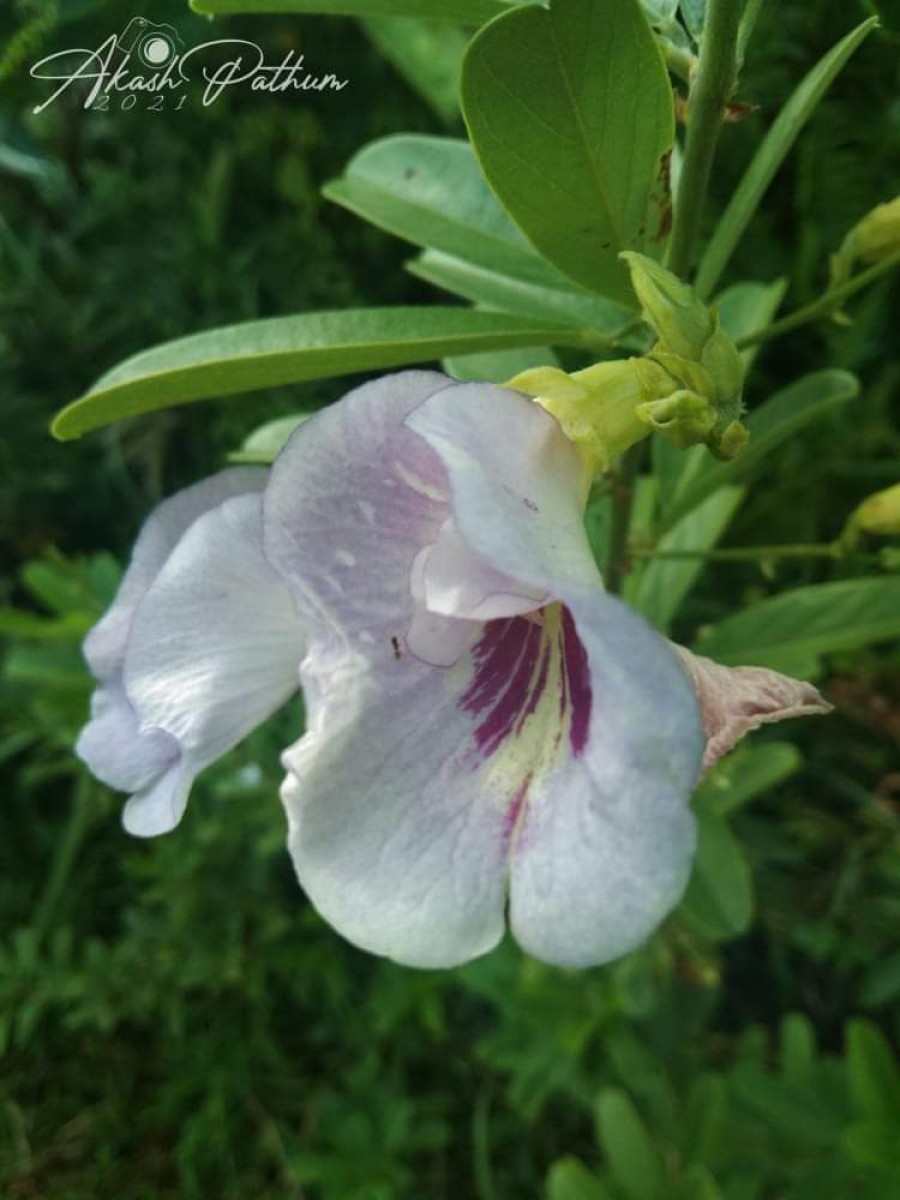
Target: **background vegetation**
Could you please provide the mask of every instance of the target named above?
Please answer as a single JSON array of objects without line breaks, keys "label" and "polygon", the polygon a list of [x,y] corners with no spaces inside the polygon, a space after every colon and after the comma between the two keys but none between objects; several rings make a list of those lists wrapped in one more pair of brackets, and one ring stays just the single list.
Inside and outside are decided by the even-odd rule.
[{"label": "background vegetation", "polygon": [[[5,641],[0,748],[4,834],[0,840],[0,1192],[36,1200],[180,1198],[351,1200],[633,1200],[900,1197],[900,652],[895,644],[829,659],[825,691],[838,707],[829,719],[758,735],[709,779],[696,803],[716,827],[704,882],[651,945],[615,966],[573,975],[529,962],[511,945],[457,972],[413,972],[357,953],[316,918],[295,885],[283,842],[277,749],[296,736],[302,714],[290,710],[204,776],[179,833],[148,843],[130,840],[118,826],[119,799],[89,779],[70,753],[90,695],[78,643],[109,598],[140,520],[159,497],[219,466],[264,419],[336,398],[347,381],[310,385],[149,416],[63,447],[48,438],[49,417],[125,355],[175,335],[247,318],[344,305],[427,302],[439,294],[401,270],[408,249],[320,198],[319,189],[365,141],[396,131],[460,132],[451,105],[426,103],[353,21],[321,18],[234,20],[230,26],[273,49],[300,46],[314,63],[351,79],[343,93],[284,98],[236,90],[207,110],[83,113],[74,96],[34,119],[30,62],[58,47],[96,44],[135,15],[126,1],[15,2],[0,15],[0,409],[4,416],[0,524],[7,549],[0,628]],[[734,543],[829,541],[860,498],[900,478],[896,281],[885,280],[852,307],[854,324],[810,327],[764,348],[749,396],[751,406],[802,373],[829,364],[857,372],[863,392],[771,457],[728,533]],[[826,279],[828,255],[863,212],[900,190],[900,13],[884,4],[884,28],[851,60],[785,166],[731,268],[732,278],[792,277],[791,308],[816,297]],[[804,73],[872,4],[789,1],[765,6],[740,91],[755,111],[726,131],[712,193],[721,208],[776,109]],[[817,564],[714,565],[678,621],[683,636],[777,588],[840,576]],[[177,25],[190,43],[206,32],[175,0],[147,14]]]}]

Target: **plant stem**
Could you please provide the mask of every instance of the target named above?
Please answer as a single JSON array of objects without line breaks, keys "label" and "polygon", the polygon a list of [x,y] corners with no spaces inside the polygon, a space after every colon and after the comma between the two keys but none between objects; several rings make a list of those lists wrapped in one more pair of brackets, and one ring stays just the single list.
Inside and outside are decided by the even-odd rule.
[{"label": "plant stem", "polygon": [[740,0],[709,0],[706,23],[703,35],[696,78],[690,94],[684,160],[675,204],[674,223],[667,264],[674,274],[684,277],[689,272],[706,197],[716,144],[726,108],[735,84],[738,29],[741,10]]},{"label": "plant stem", "polygon": [[72,803],[66,828],[56,850],[45,885],[35,908],[31,921],[31,925],[38,943],[42,943],[50,932],[63,894],[76,861],[79,850],[90,825],[91,789],[86,775],[81,772],[73,789]]},{"label": "plant stem", "polygon": [[634,492],[644,443],[639,442],[629,448],[620,459],[613,487],[611,520],[605,578],[606,589],[612,594],[620,594],[628,563],[628,541]]},{"label": "plant stem", "polygon": [[850,279],[824,293],[820,298],[765,328],[743,338],[736,343],[740,350],[782,335],[806,324],[828,315],[840,306],[841,302],[867,286],[894,268],[900,266],[900,249],[894,253]]}]

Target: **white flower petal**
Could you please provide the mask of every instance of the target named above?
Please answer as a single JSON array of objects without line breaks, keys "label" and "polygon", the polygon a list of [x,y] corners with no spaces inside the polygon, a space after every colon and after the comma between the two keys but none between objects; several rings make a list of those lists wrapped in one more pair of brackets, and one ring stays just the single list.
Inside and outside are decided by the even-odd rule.
[{"label": "white flower petal", "polygon": [[129,566],[124,575],[112,605],[87,636],[84,646],[84,653],[93,674],[100,680],[110,679],[120,672],[131,622],[135,609],[172,550],[190,525],[203,513],[235,495],[262,491],[269,474],[264,468],[239,467],[227,469],[178,492],[160,503],[146,520],[136,540]]},{"label": "white flower petal", "polygon": [[265,559],[262,548],[261,496],[243,495],[228,500],[194,521],[167,559],[133,616],[125,660],[124,679],[126,693],[144,729],[162,729],[179,741],[191,775],[226,752],[297,690],[299,666],[304,650],[304,638],[290,592]]},{"label": "white flower petal", "polygon": [[510,927],[523,948],[544,961],[578,967],[599,964],[628,953],[648,937],[678,901],[688,880],[696,833],[688,802],[697,780],[702,744],[697,708],[687,676],[659,636],[616,599],[588,590],[580,597],[570,590],[566,653],[570,679],[569,753],[550,771],[529,781],[512,845],[510,900]]},{"label": "white flower petal", "polygon": [[503,836],[503,809],[485,802],[484,779],[465,762],[471,728],[470,718],[447,698],[465,685],[467,667],[433,670],[407,658],[398,663],[395,681],[374,680],[365,664],[305,663],[303,677],[307,701],[315,713],[313,729],[283,757],[289,774],[282,791],[290,826],[289,846],[299,880],[319,912],[348,940],[367,950],[416,967],[449,967],[487,952],[501,939],[504,925],[506,851]]},{"label": "white flower petal", "polygon": [[415,606],[410,585],[413,562],[421,549],[435,541],[449,512],[445,473],[439,459],[416,435],[402,427],[403,416],[423,400],[451,382],[436,372],[410,371],[368,382],[299,427],[274,464],[264,503],[266,550],[269,560],[291,585],[304,624],[317,644],[334,639],[374,660],[391,663],[412,622]]},{"label": "white flower petal", "polygon": [[149,786],[180,757],[180,746],[175,738],[159,729],[140,731],[137,717],[120,684],[112,681],[97,688],[92,699],[92,717],[80,734],[75,751],[100,781],[118,790],[133,792]]},{"label": "white flower petal", "polygon": [[129,798],[124,809],[122,819],[125,830],[131,835],[141,837],[154,837],[171,831],[178,825],[184,813],[193,776],[181,758],[156,780]]},{"label": "white flower petal", "polygon": [[460,535],[488,567],[535,590],[557,592],[563,582],[599,585],[599,576],[585,535],[583,519],[583,466],[574,445],[565,437],[555,419],[533,401],[516,392],[486,384],[457,385],[427,399],[407,416],[406,424],[434,448],[446,467],[450,482],[454,523]]}]

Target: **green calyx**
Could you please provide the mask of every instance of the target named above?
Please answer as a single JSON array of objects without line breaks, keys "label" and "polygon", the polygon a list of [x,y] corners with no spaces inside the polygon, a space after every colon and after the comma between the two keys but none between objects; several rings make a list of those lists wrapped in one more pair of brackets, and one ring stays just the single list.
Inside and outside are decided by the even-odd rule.
[{"label": "green calyx", "polygon": [[642,317],[659,339],[646,358],[664,368],[672,381],[668,392],[654,403],[642,405],[641,418],[680,449],[703,442],[717,458],[728,459],[738,456],[749,438],[741,423],[744,365],[732,339],[720,326],[717,314],[697,299],[691,288],[655,261],[635,252],[624,252],[619,256],[625,261],[631,274],[632,284],[642,306]]},{"label": "green calyx", "polygon": [[599,363],[569,375],[558,368],[540,367],[526,370],[509,381],[508,386],[529,395],[556,418],[567,437],[577,446],[591,478],[608,469],[616,459],[632,445],[649,435],[651,424],[642,414],[646,405],[656,403],[672,389],[672,378],[663,367],[645,358],[630,358]]}]

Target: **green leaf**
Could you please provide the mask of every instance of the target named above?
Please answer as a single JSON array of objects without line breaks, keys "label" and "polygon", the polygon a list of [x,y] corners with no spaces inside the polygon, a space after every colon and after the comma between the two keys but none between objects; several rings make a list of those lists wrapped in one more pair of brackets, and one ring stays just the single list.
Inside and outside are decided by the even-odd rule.
[{"label": "green leaf", "polygon": [[613,334],[630,323],[630,314],[619,306],[572,285],[561,288],[539,285],[489,270],[477,264],[446,255],[438,251],[428,250],[407,265],[407,269],[414,275],[487,308],[609,332],[611,341]]},{"label": "green leaf", "polygon": [[[725,289],[716,297],[713,306],[718,312],[723,327],[735,342],[752,335],[768,326],[778,309],[787,289],[787,280],[779,279],[769,284],[752,281],[736,283]],[[747,370],[751,367],[761,347],[756,345],[741,351],[741,357]]]},{"label": "green leaf", "polygon": [[458,80],[464,53],[469,39],[461,29],[435,25],[432,21],[401,16],[373,18],[363,20],[363,28],[374,45],[445,122],[452,122],[459,117]]},{"label": "green leaf", "polygon": [[228,456],[230,462],[251,464],[255,463],[266,464],[273,462],[297,426],[309,418],[312,413],[300,413],[270,421],[257,428],[244,441],[240,449]]},{"label": "green leaf", "polygon": [[728,1113],[728,1102],[726,1085],[719,1075],[706,1074],[696,1079],[691,1088],[685,1113],[683,1150],[685,1162],[709,1163],[721,1145]]},{"label": "green leaf", "polygon": [[125,361],[101,378],[85,396],[60,412],[52,426],[54,435],[65,441],[119,419],[202,399],[365,371],[430,361],[445,355],[554,343],[573,345],[579,341],[574,331],[518,317],[459,308],[370,308],[366,309],[315,313],[245,323],[201,333],[163,344]]},{"label": "green leaf", "polygon": [[464,140],[420,135],[395,135],[369,144],[350,161],[341,177],[326,184],[322,194],[384,230],[423,248],[433,248],[496,272],[543,286],[558,286],[571,289],[572,284],[541,259],[505,213],[487,185],[469,144]]},{"label": "green leaf", "polygon": [[463,110],[475,150],[488,181],[512,217],[549,261],[579,283],[632,307],[635,302],[626,269],[617,256],[625,248],[658,255],[666,239],[670,216],[668,164],[674,137],[672,93],[662,55],[638,0],[555,0],[551,8],[525,7],[492,21],[473,39],[464,61],[461,85]]},{"label": "green leaf", "polygon": [[559,360],[550,348],[544,347],[530,348],[451,357],[444,359],[443,366],[447,374],[460,381],[483,381],[503,384],[520,372],[538,366],[559,366]]},{"label": "green leaf", "polygon": [[699,812],[698,817],[698,845],[694,868],[680,911],[692,927],[705,938],[720,940],[736,937],[748,929],[752,919],[754,906],[752,874],[742,847],[723,820],[709,813]]},{"label": "green leaf", "polygon": [[571,1156],[566,1156],[552,1164],[547,1177],[546,1192],[547,1200],[611,1200],[610,1194],[600,1180],[579,1160]]},{"label": "green leaf", "polygon": [[785,1015],[781,1022],[780,1033],[780,1063],[782,1076],[789,1083],[796,1086],[808,1085],[811,1081],[816,1059],[816,1036],[813,1024],[804,1014],[791,1013]]},{"label": "green leaf", "polygon": [[[854,1162],[866,1167],[889,1169],[900,1167],[900,1125],[896,1121],[880,1120],[866,1120],[852,1123],[844,1132],[842,1139],[843,1147],[848,1157]],[[880,1192],[879,1198],[895,1193]]]},{"label": "green leaf", "polygon": [[898,1145],[900,1145],[900,1071],[885,1036],[871,1021],[856,1019],[848,1022],[846,1029],[846,1057],[851,1092],[857,1111],[866,1119],[894,1123]]},{"label": "green leaf", "polygon": [[811,424],[858,394],[859,384],[856,377],[845,371],[829,369],[811,373],[780,391],[748,416],[745,422],[751,439],[740,457],[729,462],[718,462],[701,446],[691,451],[670,497],[663,527],[668,528],[720,487],[748,479],[776,448]]},{"label": "green leaf", "polygon": [[663,1164],[643,1121],[627,1094],[619,1089],[606,1089],[600,1094],[596,1109],[597,1133],[610,1169],[622,1191],[631,1200],[664,1200],[666,1193],[666,1179]]},{"label": "green leaf", "polygon": [[817,662],[820,655],[859,648],[872,643],[900,637],[900,578],[873,577],[802,587],[752,605],[704,631],[698,639],[695,650],[722,663],[757,665],[794,673],[797,663]]},{"label": "green leaf", "polygon": [[694,799],[696,811],[706,811],[722,817],[730,815],[756,797],[762,795],[801,769],[803,762],[801,754],[792,744],[785,742],[764,742],[752,744],[743,743],[712,767],[704,777]]},{"label": "green leaf", "polygon": [[[667,632],[685,599],[708,564],[703,558],[671,558],[659,557],[650,560],[644,569],[635,595],[630,602],[662,631]],[[718,489],[682,518],[659,542],[656,548],[662,552],[693,550],[708,551],[716,545],[743,499],[745,488],[729,486]]]},{"label": "green leaf", "polygon": [[865,971],[860,986],[859,995],[861,1004],[867,1007],[880,1007],[893,1002],[900,996],[900,951],[872,964]]},{"label": "green leaf", "polygon": [[709,295],[715,287],[730,257],[753,216],[770,183],[826,91],[857,48],[877,24],[877,18],[870,18],[856,27],[829,51],[804,78],[781,110],[762,142],[718,223],[701,261],[695,285],[701,296]]},{"label": "green leaf", "polygon": [[405,17],[473,24],[480,24],[531,0],[190,0],[192,10],[202,14],[282,14],[299,13],[364,17]]}]

